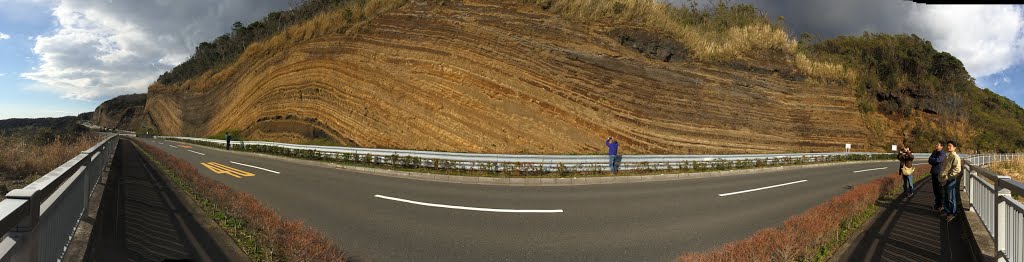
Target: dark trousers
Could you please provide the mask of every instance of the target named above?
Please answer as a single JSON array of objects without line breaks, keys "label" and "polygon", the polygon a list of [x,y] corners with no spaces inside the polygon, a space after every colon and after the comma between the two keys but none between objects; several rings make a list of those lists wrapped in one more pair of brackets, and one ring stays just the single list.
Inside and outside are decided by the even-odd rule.
[{"label": "dark trousers", "polygon": [[939,181],[939,174],[931,173],[931,184],[933,189],[934,199],[934,208],[943,207],[944,197],[943,199],[944,193],[944,189],[943,185]]},{"label": "dark trousers", "polygon": [[946,203],[945,208],[947,215],[955,215],[956,213],[957,205],[959,205],[959,186],[958,182],[956,178],[951,178],[946,182],[945,189],[945,193]]},{"label": "dark trousers", "polygon": [[230,150],[231,146],[231,141],[229,140],[227,140],[225,146],[226,146],[226,150]]}]

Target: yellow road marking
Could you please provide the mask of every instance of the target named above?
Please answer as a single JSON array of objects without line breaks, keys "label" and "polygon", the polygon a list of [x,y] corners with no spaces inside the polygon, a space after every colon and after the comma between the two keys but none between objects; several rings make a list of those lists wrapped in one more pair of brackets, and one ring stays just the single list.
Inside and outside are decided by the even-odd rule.
[{"label": "yellow road marking", "polygon": [[182,148],[186,148],[187,149],[192,148],[192,146],[182,143],[177,143],[179,144],[178,146]]},{"label": "yellow road marking", "polygon": [[252,173],[233,168],[229,166],[214,162],[207,162],[205,163],[201,163],[203,166],[218,174],[225,174],[236,178],[249,177],[256,176]]}]

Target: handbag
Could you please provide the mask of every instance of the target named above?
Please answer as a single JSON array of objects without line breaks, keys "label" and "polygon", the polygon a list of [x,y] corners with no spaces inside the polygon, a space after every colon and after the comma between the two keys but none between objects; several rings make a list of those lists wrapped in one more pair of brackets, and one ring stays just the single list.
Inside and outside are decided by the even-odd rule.
[{"label": "handbag", "polygon": [[907,176],[912,174],[915,172],[915,168],[912,166],[908,167],[906,166],[902,166],[901,169],[902,175]]}]

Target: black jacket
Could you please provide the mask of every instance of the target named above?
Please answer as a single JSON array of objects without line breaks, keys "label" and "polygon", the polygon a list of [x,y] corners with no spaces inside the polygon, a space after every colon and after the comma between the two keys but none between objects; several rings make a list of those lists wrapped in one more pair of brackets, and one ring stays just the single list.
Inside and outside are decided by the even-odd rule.
[{"label": "black jacket", "polygon": [[930,172],[933,175],[939,175],[942,171],[942,165],[947,155],[946,155],[945,151],[933,151],[929,158],[928,162],[932,166]]}]

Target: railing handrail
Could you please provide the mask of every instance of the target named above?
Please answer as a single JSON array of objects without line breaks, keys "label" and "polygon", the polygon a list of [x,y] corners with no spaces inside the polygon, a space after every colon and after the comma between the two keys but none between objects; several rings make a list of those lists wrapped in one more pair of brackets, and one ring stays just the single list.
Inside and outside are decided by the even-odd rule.
[{"label": "railing handrail", "polygon": [[[983,225],[996,242],[998,256],[1007,260],[1013,261],[1022,259],[1019,254],[1024,250],[1017,250],[1017,243],[1024,241],[1024,236],[1017,232],[1010,231],[1024,229],[1023,225],[1008,225],[1014,221],[1022,221],[1018,219],[1007,219],[1012,216],[1020,216],[1024,211],[1024,206],[1013,198],[1013,195],[1024,195],[1024,184],[1007,176],[1003,176],[984,167],[996,162],[1007,161],[1022,157],[1020,154],[982,154],[963,157],[966,186],[970,199],[971,208],[977,211],[982,217]],[[985,187],[980,189],[975,188],[974,183],[979,183]],[[978,190],[982,192],[974,192]]]},{"label": "railing handrail", "polygon": [[[472,153],[428,151],[418,150],[388,149],[329,146],[306,145],[260,141],[244,141],[245,146],[273,146],[283,148],[301,150],[314,150],[328,153],[345,154],[367,154],[377,156],[388,156],[397,155],[401,158],[405,156],[453,161],[480,162],[529,163],[547,163],[590,164],[605,163],[609,160],[607,154],[579,155],[549,155]],[[893,153],[853,152],[834,152],[830,153],[794,153],[772,154],[737,154],[715,155],[622,155],[621,163],[701,161],[730,160],[772,159],[787,158],[840,156],[847,155],[866,155],[889,154]],[[225,140],[202,138],[166,136],[157,136],[155,138],[187,140],[224,144]],[[914,157],[926,157],[928,153],[917,153]]]},{"label": "railing handrail", "polygon": [[[5,261],[10,260],[12,255],[17,255],[17,260],[39,258],[39,244],[28,244],[20,243],[26,240],[37,238],[24,236],[36,232],[36,227],[41,216],[48,215],[51,210],[56,210],[57,201],[62,201],[63,194],[72,191],[67,187],[76,182],[81,182],[79,178],[87,172],[87,165],[91,170],[88,182],[93,183],[98,179],[98,173],[108,164],[113,153],[112,142],[118,135],[110,135],[93,146],[77,155],[23,188],[13,190],[8,193],[6,199],[0,201],[0,231],[7,232],[3,237],[2,242],[7,243],[14,240],[17,244],[0,244],[0,258]],[[89,201],[86,199],[74,199],[66,201]],[[46,254],[50,256],[59,257],[63,254]],[[75,228],[61,229],[69,231]],[[71,218],[61,218],[67,221]],[[68,178],[77,178],[72,181]],[[74,232],[58,232],[62,233],[72,233]],[[92,165],[98,162],[99,165]],[[92,189],[91,185],[88,190]]]}]

